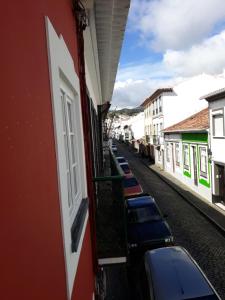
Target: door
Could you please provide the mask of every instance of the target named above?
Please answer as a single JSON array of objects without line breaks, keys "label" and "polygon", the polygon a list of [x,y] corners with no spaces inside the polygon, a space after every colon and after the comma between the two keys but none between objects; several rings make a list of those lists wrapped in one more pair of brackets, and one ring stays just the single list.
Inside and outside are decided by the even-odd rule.
[{"label": "door", "polygon": [[198,179],[197,166],[197,157],[196,148],[197,147],[193,146],[192,147],[193,152],[192,150],[193,157],[193,161],[192,159],[193,163],[193,171],[194,179],[194,183],[197,187],[198,183]]},{"label": "door", "polygon": [[221,202],[225,203],[225,181],[224,166],[220,165],[217,165],[218,173],[219,186],[219,197],[221,201]]}]

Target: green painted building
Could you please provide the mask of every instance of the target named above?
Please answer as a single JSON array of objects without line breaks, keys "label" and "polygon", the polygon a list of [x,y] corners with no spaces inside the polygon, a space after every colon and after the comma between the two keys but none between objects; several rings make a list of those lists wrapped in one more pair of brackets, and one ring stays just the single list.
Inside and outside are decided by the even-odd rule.
[{"label": "green painted building", "polygon": [[164,169],[201,196],[210,201],[211,201],[211,165],[208,156],[208,109],[206,109],[164,130],[165,150],[165,154]]}]

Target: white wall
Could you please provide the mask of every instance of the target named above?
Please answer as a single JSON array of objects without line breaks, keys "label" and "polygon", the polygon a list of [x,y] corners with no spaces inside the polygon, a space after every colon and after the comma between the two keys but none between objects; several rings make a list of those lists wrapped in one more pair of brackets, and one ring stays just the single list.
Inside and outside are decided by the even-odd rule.
[{"label": "white wall", "polygon": [[[124,115],[119,116],[119,118],[113,122],[113,129],[117,137],[119,134],[123,134],[124,135],[126,130],[122,129],[125,128],[123,127],[127,125],[130,129],[128,130],[131,137],[131,130],[133,135],[136,140],[144,137],[144,113],[142,112],[138,114],[133,116],[122,116]],[[117,127],[120,126],[120,127],[118,130]]]},{"label": "white wall", "polygon": [[144,112],[142,112],[138,114],[137,115],[132,117],[130,121],[131,122],[130,126],[134,136],[134,139],[137,140],[144,137]]},{"label": "white wall", "polygon": [[153,134],[152,119],[152,105],[153,107],[152,103],[150,103],[145,107],[144,112],[144,126],[145,128],[144,135],[146,134],[150,136],[150,143],[152,143],[152,139],[151,135]]},{"label": "white wall", "polygon": [[83,34],[84,38],[84,48],[85,66],[86,82],[90,97],[91,97],[96,110],[97,110],[97,105],[98,105],[102,104],[102,100],[100,80],[99,70],[99,66],[96,37],[95,22],[93,7],[89,11],[89,21],[90,25],[89,27],[88,25]]},{"label": "white wall", "polygon": [[212,153],[212,160],[215,161],[225,163],[225,138],[213,138],[212,133],[212,110],[220,109],[222,108],[225,114],[224,108],[225,106],[225,99],[220,99],[222,100],[218,100],[211,102],[209,102],[210,123],[210,140],[211,146],[210,146]]},{"label": "white wall", "polygon": [[[165,144],[168,143],[170,144],[170,162],[167,161],[166,146],[164,147],[165,149],[165,170],[171,173],[176,177],[181,180],[183,175],[183,171],[182,150],[181,134],[167,134],[169,135],[165,135]],[[180,156],[179,154],[180,162],[180,166],[177,166],[175,162],[174,163],[174,168],[175,172],[173,172],[173,167],[172,154],[175,160],[175,148],[172,147],[171,143],[179,143],[180,149]],[[173,150],[173,154],[172,152]]]},{"label": "white wall", "polygon": [[[194,183],[193,168],[193,159],[192,161],[193,156],[192,149],[191,145],[197,146],[197,144],[190,144],[190,158],[191,178],[188,177],[183,174],[183,150],[181,138],[181,135],[171,134],[167,134],[165,137],[165,144],[167,141],[170,145],[170,162],[167,162],[166,157],[166,146],[165,149],[165,171],[166,171],[184,184],[198,194],[203,197],[207,200],[211,202],[212,200],[211,192],[211,188],[206,187],[198,182],[198,183],[197,187]],[[172,147],[171,143],[179,143],[180,147],[180,166],[176,166],[176,163],[175,166],[175,170],[173,170],[172,153]],[[175,158],[175,145],[173,149],[174,153],[174,160]]]}]

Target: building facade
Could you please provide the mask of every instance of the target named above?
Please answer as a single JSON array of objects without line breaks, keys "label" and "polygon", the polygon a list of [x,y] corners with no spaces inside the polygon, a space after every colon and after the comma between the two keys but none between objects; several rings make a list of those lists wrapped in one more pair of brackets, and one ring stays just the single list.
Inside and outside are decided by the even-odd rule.
[{"label": "building facade", "polygon": [[211,202],[211,166],[208,154],[208,130],[209,126],[208,117],[208,109],[205,109],[200,112],[164,130],[165,138],[165,144],[164,169],[190,188],[195,192]]},{"label": "building facade", "polygon": [[212,199],[214,203],[218,203],[218,205],[222,204],[225,205],[225,155],[224,157],[225,149],[225,123],[224,119],[225,105],[225,88],[215,91],[201,98],[207,100],[209,105],[210,134],[209,145],[209,153],[211,158],[212,170]]},{"label": "building facade", "polygon": [[1,155],[1,168],[3,176],[1,184],[1,199],[5,199],[1,205],[1,238],[3,242],[1,248],[1,276],[0,287],[2,299],[29,299],[90,300],[95,298],[95,278],[97,267],[95,232],[95,189],[92,178],[99,172],[101,164],[100,149],[94,149],[101,139],[99,132],[103,107],[111,98],[123,35],[129,7],[129,1],[84,1],[85,5],[80,1],[62,1],[42,0],[36,2],[24,1],[2,3],[1,33],[4,41],[1,48],[1,80],[2,84],[1,135],[2,140]]},{"label": "building facade", "polygon": [[163,107],[167,100],[167,98],[174,94],[172,88],[163,88],[157,90],[148,98],[141,104],[144,108],[144,115],[145,137],[145,145],[147,149],[147,154],[151,160],[154,160],[157,165],[163,166],[163,159],[162,159],[164,148],[164,144],[162,131],[164,127],[164,111]]},{"label": "building facade", "polygon": [[[159,167],[164,168],[164,160],[163,159],[165,151],[162,130],[185,119],[207,107],[209,107],[206,100],[199,101],[200,96],[206,92],[224,86],[225,82],[225,78],[203,74],[202,74],[189,79],[187,79],[173,86],[173,88],[162,88],[158,89],[148,98],[142,103],[145,113],[145,129],[146,143],[150,146],[150,150],[154,145],[154,158],[155,162]],[[151,150],[151,157],[153,155]]]}]

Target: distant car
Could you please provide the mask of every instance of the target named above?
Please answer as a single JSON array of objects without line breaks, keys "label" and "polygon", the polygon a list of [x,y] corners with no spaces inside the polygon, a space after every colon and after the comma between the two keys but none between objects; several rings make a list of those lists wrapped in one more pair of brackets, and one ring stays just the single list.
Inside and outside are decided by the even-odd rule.
[{"label": "distant car", "polygon": [[122,163],[119,164],[122,169],[125,175],[126,174],[132,174],[131,170],[128,163],[126,162]]},{"label": "distant car", "polygon": [[139,195],[143,193],[142,187],[141,186],[134,175],[133,174],[130,174],[126,175],[123,181],[123,185],[124,197],[135,196]]},{"label": "distant car", "polygon": [[140,275],[140,280],[142,284],[141,292],[142,292],[144,299],[155,300],[176,300],[186,299],[193,300],[221,300],[221,299],[201,269],[195,261],[187,251],[187,250],[181,247],[169,247],[167,248],[162,248],[153,250],[146,252],[144,260],[144,267]]},{"label": "distant car", "polygon": [[112,144],[111,148],[114,153],[117,153],[118,149],[117,151],[117,146],[114,144]]},{"label": "distant car", "polygon": [[116,159],[118,163],[123,163],[128,161],[123,157],[116,157]]},{"label": "distant car", "polygon": [[139,197],[131,198],[126,201],[127,226],[127,230],[128,248],[131,253],[138,252],[144,253],[147,250],[173,245],[173,237],[170,229],[168,224],[164,219],[154,199],[150,196],[141,196]]}]

